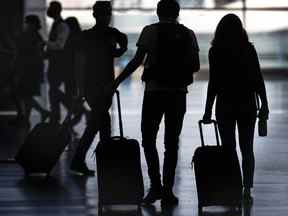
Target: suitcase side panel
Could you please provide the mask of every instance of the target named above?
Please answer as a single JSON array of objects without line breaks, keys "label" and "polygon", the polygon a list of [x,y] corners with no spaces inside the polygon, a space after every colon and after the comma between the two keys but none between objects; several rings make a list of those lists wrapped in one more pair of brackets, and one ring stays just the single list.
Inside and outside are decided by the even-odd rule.
[{"label": "suitcase side panel", "polygon": [[139,204],[144,194],[144,188],[142,172],[141,167],[141,163],[139,143],[135,140],[129,140],[121,138],[119,139],[114,139],[112,143],[106,144],[99,143],[96,149],[97,171],[98,180],[99,198],[103,204]]},{"label": "suitcase side panel", "polygon": [[63,131],[60,125],[45,123],[40,123],[34,127],[25,140],[18,153],[15,158],[18,163],[24,168],[26,172],[31,173],[49,173],[57,162],[57,161],[70,139],[70,135],[68,129],[67,131],[64,127]]},{"label": "suitcase side panel", "polygon": [[222,147],[212,146],[206,146],[198,148],[196,151],[193,158],[195,171],[196,184],[199,204],[199,206],[220,205],[233,205],[237,206],[241,203],[242,197],[242,181],[241,172],[237,155],[237,153],[230,152],[224,151]]}]

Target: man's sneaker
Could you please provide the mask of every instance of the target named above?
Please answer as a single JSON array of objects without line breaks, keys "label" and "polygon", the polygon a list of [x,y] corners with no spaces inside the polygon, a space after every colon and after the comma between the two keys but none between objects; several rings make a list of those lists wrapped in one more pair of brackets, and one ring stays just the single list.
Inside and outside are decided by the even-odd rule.
[{"label": "man's sneaker", "polygon": [[178,205],[179,201],[179,199],[174,195],[172,191],[164,191],[162,195],[161,205],[164,206],[174,206]]},{"label": "man's sneaker", "polygon": [[251,194],[250,188],[248,189],[244,188],[243,196],[243,200],[244,204],[249,205],[253,204],[253,198]]},{"label": "man's sneaker", "polygon": [[162,196],[162,190],[161,188],[157,189],[155,189],[151,188],[146,196],[143,198],[142,203],[142,204],[147,205],[148,205],[152,204],[158,200],[160,200]]},{"label": "man's sneaker", "polygon": [[44,110],[43,112],[42,110],[41,117],[41,122],[46,122],[44,121],[48,118],[51,118],[52,116],[51,112],[50,112],[46,110]]},{"label": "man's sneaker", "polygon": [[95,176],[95,172],[93,170],[89,170],[89,169],[85,163],[79,162],[72,162],[70,169],[76,174],[80,175],[89,176]]}]

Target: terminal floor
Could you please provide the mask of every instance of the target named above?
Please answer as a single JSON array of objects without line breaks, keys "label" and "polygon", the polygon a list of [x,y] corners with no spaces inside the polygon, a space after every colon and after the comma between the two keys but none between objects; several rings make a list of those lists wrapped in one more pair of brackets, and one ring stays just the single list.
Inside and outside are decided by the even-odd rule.
[{"label": "terminal floor", "polygon": [[[52,177],[46,181],[41,178],[25,179],[22,168],[11,160],[15,155],[27,132],[23,129],[18,129],[5,124],[8,117],[2,113],[0,117],[1,122],[0,145],[0,215],[7,216],[83,216],[92,216],[97,215],[98,192],[96,176],[87,178],[74,176],[69,172],[69,162],[75,145],[71,144],[70,148],[64,152],[52,173]],[[268,124],[268,137],[262,138],[255,132],[255,154],[256,158],[255,185],[253,190],[254,202],[253,206],[244,206],[242,213],[237,213],[226,207],[210,207],[204,209],[204,215],[211,216],[284,216],[288,214],[288,79],[284,78],[268,78],[266,83],[270,109],[270,118]],[[179,153],[179,160],[174,191],[179,196],[180,202],[176,208],[167,210],[161,209],[160,203],[156,202],[154,206],[141,208],[142,215],[149,216],[167,215],[172,216],[198,216],[198,210],[197,195],[194,172],[191,166],[191,161],[194,151],[200,144],[200,139],[197,121],[203,116],[207,85],[207,81],[197,80],[190,88],[187,97],[187,111],[182,132]],[[128,81],[120,87],[125,136],[141,140],[140,124],[143,87],[139,81]],[[104,216],[122,216],[137,215],[133,206],[108,206],[104,210]],[[98,141],[97,136],[87,156],[86,161],[91,169],[97,169],[92,153]],[[147,168],[142,149],[141,156],[144,179],[145,191],[149,188],[149,180],[147,174]],[[163,122],[157,139],[161,163],[163,159]],[[205,131],[206,144],[215,144],[213,129],[208,127]],[[118,134],[116,105],[112,107],[113,134]],[[33,112],[32,121],[32,127],[38,122],[39,118],[38,114]],[[81,134],[85,126],[85,119],[75,129]],[[207,161],[208,164],[214,161]]]}]

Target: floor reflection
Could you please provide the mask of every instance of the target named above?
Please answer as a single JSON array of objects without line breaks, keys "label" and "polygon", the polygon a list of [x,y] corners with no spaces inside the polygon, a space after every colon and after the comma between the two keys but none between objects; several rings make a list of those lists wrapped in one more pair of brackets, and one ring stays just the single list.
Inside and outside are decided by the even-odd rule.
[{"label": "floor reflection", "polygon": [[[96,177],[85,178],[74,176],[69,173],[69,168],[72,151],[66,151],[61,157],[57,165],[53,171],[51,179],[35,178],[25,179],[22,168],[16,164],[10,163],[0,163],[0,215],[11,216],[94,216],[98,216],[98,186]],[[287,215],[288,209],[287,189],[288,185],[288,171],[287,162],[288,148],[287,144],[288,106],[288,79],[284,75],[280,78],[267,79],[267,91],[271,114],[268,124],[268,138],[261,138],[255,133],[255,148],[256,160],[255,187],[253,192],[254,206],[243,206],[241,214],[225,208],[205,208],[202,215],[207,216],[256,216]],[[193,153],[200,143],[197,121],[202,117],[206,94],[207,82],[197,78],[195,83],[190,88],[187,97],[187,111],[184,122],[179,153],[179,161],[176,176],[176,182],[175,193],[179,196],[180,204],[174,209],[162,209],[159,202],[150,207],[142,206],[141,211],[143,216],[198,216],[197,195],[194,173],[190,163]],[[140,125],[141,121],[141,111],[143,92],[143,86],[141,82],[131,80],[120,87],[125,136],[131,137],[141,141]],[[0,156],[13,157],[19,145],[15,139],[22,132],[8,124],[8,117],[3,114],[0,118]],[[130,216],[138,214],[135,206],[131,207],[122,206],[122,207],[107,206],[103,212],[103,216]],[[141,150],[141,159],[145,189],[149,188],[149,181],[147,173],[147,168],[142,149]],[[163,158],[163,126],[162,124],[157,140],[161,162]],[[112,134],[119,135],[116,107],[112,110],[114,126]],[[212,130],[207,129],[207,142],[213,144],[215,140]],[[88,155],[86,160],[91,170],[96,168],[95,160]],[[85,127],[85,118],[76,128],[80,135]],[[33,113],[31,120],[34,126],[39,120],[39,116]],[[96,137],[90,151],[92,153],[98,141],[98,137]]]}]

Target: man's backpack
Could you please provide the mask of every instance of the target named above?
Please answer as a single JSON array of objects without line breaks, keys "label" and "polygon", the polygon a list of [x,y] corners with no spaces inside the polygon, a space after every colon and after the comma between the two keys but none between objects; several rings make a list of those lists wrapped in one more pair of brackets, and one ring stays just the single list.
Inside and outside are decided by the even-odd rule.
[{"label": "man's backpack", "polygon": [[156,60],[154,64],[144,71],[143,78],[144,81],[154,80],[160,83],[173,87],[185,87],[193,82],[193,73],[199,70],[199,60],[198,51],[193,47],[194,39],[192,38],[190,30],[183,25],[175,23],[158,23],[157,26],[158,33],[157,36],[156,55]]}]

